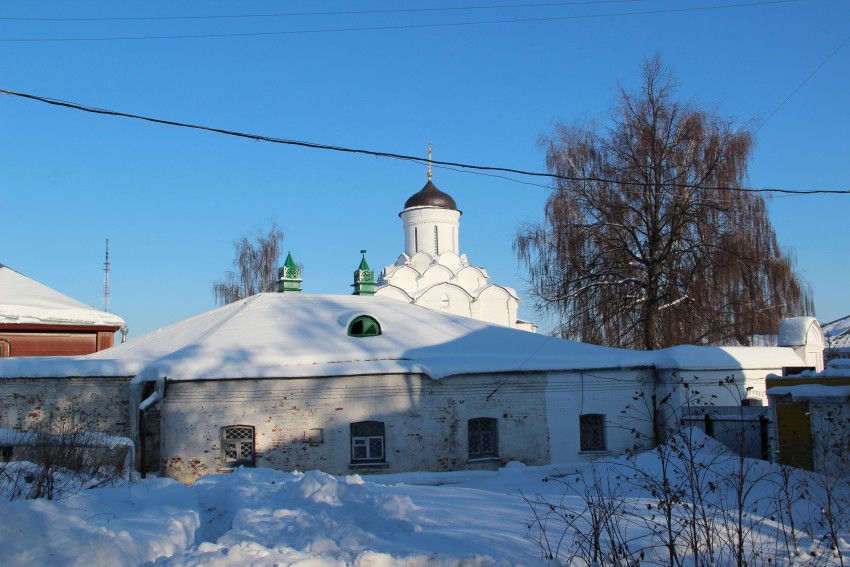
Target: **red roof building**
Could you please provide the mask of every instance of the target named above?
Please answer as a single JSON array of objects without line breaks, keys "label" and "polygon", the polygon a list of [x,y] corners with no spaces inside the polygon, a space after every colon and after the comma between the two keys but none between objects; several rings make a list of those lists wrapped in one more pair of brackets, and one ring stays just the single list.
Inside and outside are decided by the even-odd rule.
[{"label": "red roof building", "polygon": [[21,274],[0,263],[0,357],[49,356],[83,355],[99,351],[113,346],[115,332],[121,331],[122,337],[126,336],[127,326],[123,319],[113,314],[92,308]]}]

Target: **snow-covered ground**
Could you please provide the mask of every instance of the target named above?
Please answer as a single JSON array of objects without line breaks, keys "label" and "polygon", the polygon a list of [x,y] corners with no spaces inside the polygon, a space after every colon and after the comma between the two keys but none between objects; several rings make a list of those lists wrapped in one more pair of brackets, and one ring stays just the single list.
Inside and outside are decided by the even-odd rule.
[{"label": "snow-covered ground", "polygon": [[[416,473],[367,477],[334,477],[318,471],[287,473],[266,469],[241,469],[231,474],[205,476],[191,487],[158,477],[122,486],[84,490],[61,500],[0,501],[0,547],[3,565],[269,565],[387,567],[451,566],[584,565],[579,542],[587,540],[590,524],[580,524],[564,534],[562,519],[584,510],[594,497],[599,511],[607,504],[616,503],[616,521],[635,558],[643,552],[643,564],[665,564],[667,551],[650,526],[659,521],[660,495],[650,486],[665,464],[680,472],[687,469],[688,458],[663,450],[642,454],[637,460],[611,459],[591,469],[584,465],[527,467],[515,462],[496,472]],[[714,523],[728,523],[735,493],[729,482],[737,471],[745,471],[747,542],[755,542],[765,565],[768,552],[782,564],[789,564],[782,509],[780,468],[761,461],[738,460],[710,442],[701,441],[693,462],[697,463],[705,493],[701,498]],[[819,505],[821,478],[796,470],[808,493],[791,499],[800,546],[794,564],[837,565],[840,560],[830,548]],[[836,544],[850,564],[850,540],[846,524]],[[543,539],[557,559],[545,560],[537,541]],[[836,494],[848,504],[847,482]],[[551,503],[531,507],[526,500]],[[679,503],[679,512],[696,509]],[[687,556],[684,535],[678,541]]]}]

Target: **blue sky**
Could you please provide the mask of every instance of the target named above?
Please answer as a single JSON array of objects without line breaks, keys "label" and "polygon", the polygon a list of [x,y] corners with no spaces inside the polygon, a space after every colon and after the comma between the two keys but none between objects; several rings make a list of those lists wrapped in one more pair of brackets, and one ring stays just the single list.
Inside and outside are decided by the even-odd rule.
[{"label": "blue sky", "polygon": [[[274,137],[421,156],[433,141],[434,159],[542,171],[545,164],[536,140],[559,120],[603,119],[616,100],[616,86],[637,87],[641,62],[657,53],[679,74],[682,98],[693,97],[742,123],[761,120],[749,173],[750,186],[798,189],[850,189],[850,103],[850,1],[836,0],[743,3],[726,0],[583,2],[286,2],[37,2],[7,0],[0,5],[0,88],[130,113]],[[104,241],[110,238],[112,310],[126,319],[133,337],[215,307],[209,285],[231,267],[234,239],[276,221],[286,232],[286,247],[303,266],[306,293],[348,293],[362,247],[373,269],[389,264],[404,250],[400,211],[405,200],[426,183],[425,166],[410,162],[292,147],[75,111],[4,95],[0,101],[0,262],[94,307],[101,307]],[[434,184],[453,196],[462,210],[460,244],[472,263],[487,268],[495,283],[513,286],[524,296],[525,277],[510,247],[519,224],[541,220],[547,189],[494,177],[434,169]],[[850,279],[846,234],[850,195],[773,198],[769,209],[780,243],[795,250],[801,275],[813,286],[817,317],[827,322],[850,313],[846,282]],[[540,322],[528,300],[519,314]],[[115,39],[183,35],[208,37],[158,39]],[[265,17],[198,18],[262,14],[291,14]]]}]

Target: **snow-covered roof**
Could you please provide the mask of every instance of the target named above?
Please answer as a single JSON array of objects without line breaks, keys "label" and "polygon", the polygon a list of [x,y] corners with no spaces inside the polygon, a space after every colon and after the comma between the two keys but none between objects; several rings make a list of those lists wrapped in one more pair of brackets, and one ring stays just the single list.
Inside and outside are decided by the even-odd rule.
[{"label": "snow-covered roof", "polygon": [[850,400],[850,386],[844,385],[827,385],[815,383],[809,384],[799,384],[791,386],[777,386],[769,388],[767,394],[775,396],[786,396],[790,395],[793,401],[833,402],[831,403],[845,402]]},{"label": "snow-covered roof", "polygon": [[765,370],[804,366],[803,360],[790,348],[784,347],[745,347],[741,346],[727,347],[710,347],[687,345],[683,345],[655,351],[645,353],[652,356],[654,366],[659,369],[697,370],[733,370],[741,368],[756,370]]},{"label": "snow-covered roof", "polygon": [[[138,381],[156,379],[182,380],[228,378],[286,378],[398,373],[420,373],[436,378],[467,373],[543,371],[626,368],[697,368],[701,369],[778,368],[802,364],[791,349],[769,348],[679,346],[659,351],[631,351],[579,343],[527,332],[380,297],[263,293],[207,312],[98,353],[76,357],[16,358],[0,360],[0,377],[77,376],[137,376]],[[348,326],[359,315],[370,315],[380,323],[382,334],[368,337],[349,337]]]},{"label": "snow-covered roof", "polygon": [[122,318],[110,313],[94,309],[28,277],[0,263],[0,323],[11,324],[91,325],[116,326],[126,330],[126,324]]},{"label": "snow-covered roof", "polygon": [[824,343],[827,348],[838,349],[850,349],[850,315],[822,325],[822,329],[824,336]]},{"label": "snow-covered roof", "polygon": [[777,344],[783,346],[822,345],[823,337],[821,327],[814,317],[801,316],[784,319],[780,325]]}]

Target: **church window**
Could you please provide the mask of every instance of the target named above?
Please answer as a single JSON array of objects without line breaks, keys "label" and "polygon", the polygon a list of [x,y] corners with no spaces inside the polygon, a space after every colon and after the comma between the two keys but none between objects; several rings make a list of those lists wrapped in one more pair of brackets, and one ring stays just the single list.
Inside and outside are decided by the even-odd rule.
[{"label": "church window", "polygon": [[579,417],[580,423],[580,452],[606,451],[605,432],[605,424],[604,415],[600,414],[584,414]]},{"label": "church window", "polygon": [[434,249],[435,255],[439,255],[439,244],[438,231],[438,227],[434,225]]},{"label": "church window", "polygon": [[419,252],[418,235],[418,228],[414,226],[414,250],[415,252]]},{"label": "church window", "polygon": [[254,442],[254,428],[250,426],[238,426],[229,426],[221,428],[222,468],[234,468],[240,466],[244,466],[253,467],[255,463]]},{"label": "church window", "polygon": [[360,464],[375,463],[385,463],[385,428],[383,422],[375,421],[356,422],[350,425],[351,443],[351,457],[352,463]]},{"label": "church window", "polygon": [[381,335],[382,333],[380,323],[373,317],[367,315],[363,315],[355,318],[348,327],[348,335],[354,337],[367,337]]},{"label": "church window", "polygon": [[445,294],[442,296],[441,303],[441,308],[444,309],[448,309],[450,306],[450,300],[449,295]]},{"label": "church window", "polygon": [[498,423],[496,419],[492,418],[477,418],[468,420],[468,453],[470,459],[493,457],[498,457]]},{"label": "church window", "polygon": [[5,358],[11,356],[11,346],[10,342],[4,339],[0,339],[0,358]]}]

